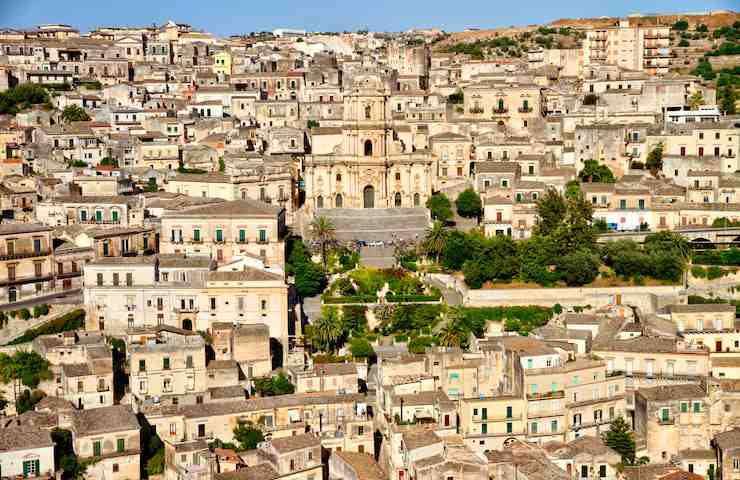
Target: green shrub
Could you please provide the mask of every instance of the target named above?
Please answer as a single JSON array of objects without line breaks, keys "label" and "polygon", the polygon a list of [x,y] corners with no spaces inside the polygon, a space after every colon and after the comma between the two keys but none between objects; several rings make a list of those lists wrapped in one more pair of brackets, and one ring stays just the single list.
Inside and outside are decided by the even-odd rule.
[{"label": "green shrub", "polygon": [[707,279],[712,280],[720,278],[720,277],[724,276],[725,273],[720,267],[716,266],[710,266],[707,270]]},{"label": "green shrub", "polygon": [[27,320],[31,318],[31,312],[26,308],[24,308],[20,310],[20,318],[23,320]]},{"label": "green shrub", "polygon": [[43,305],[38,305],[33,307],[33,317],[36,318],[46,315],[49,313],[49,306],[45,304],[41,304]]},{"label": "green shrub", "polygon": [[692,275],[696,278],[706,278],[707,276],[707,272],[704,267],[698,266],[693,266],[691,270]]},{"label": "green shrub", "polygon": [[15,345],[29,342],[41,335],[54,334],[68,331],[72,331],[84,328],[85,322],[85,311],[81,309],[77,309],[36,328],[27,330],[22,336],[17,338],[7,345]]},{"label": "green shrub", "polygon": [[394,337],[394,341],[397,343],[404,343],[408,341],[408,336],[404,335],[397,335]]}]

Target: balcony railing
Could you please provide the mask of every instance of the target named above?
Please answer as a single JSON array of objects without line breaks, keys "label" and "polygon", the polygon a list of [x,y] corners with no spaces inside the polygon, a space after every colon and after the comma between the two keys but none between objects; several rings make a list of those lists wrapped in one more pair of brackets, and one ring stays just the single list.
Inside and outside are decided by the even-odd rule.
[{"label": "balcony railing", "polygon": [[519,113],[530,113],[534,110],[530,107],[521,107],[517,109]]},{"label": "balcony railing", "polygon": [[97,392],[106,392],[110,391],[110,386],[106,385],[104,386],[98,385],[97,388]]},{"label": "balcony railing", "polygon": [[14,252],[11,254],[0,254],[0,261],[9,260],[14,260],[44,256],[48,256],[51,252],[48,250],[37,250],[39,251],[21,252]]},{"label": "balcony railing", "polygon": [[504,114],[508,113],[508,109],[506,108],[497,108],[493,110],[494,115],[495,114]]}]

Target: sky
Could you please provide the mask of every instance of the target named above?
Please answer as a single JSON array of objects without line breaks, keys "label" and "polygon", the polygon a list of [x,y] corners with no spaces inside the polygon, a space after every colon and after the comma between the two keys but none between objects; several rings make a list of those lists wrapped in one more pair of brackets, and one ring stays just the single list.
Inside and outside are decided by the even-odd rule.
[{"label": "sky", "polygon": [[280,28],[301,28],[311,31],[350,31],[367,28],[373,31],[400,31],[412,28],[436,27],[449,31],[459,31],[469,27],[488,28],[544,23],[560,18],[611,16],[624,16],[634,13],[678,13],[738,8],[737,0],[530,0],[525,1],[473,0],[337,0],[0,0],[0,27],[24,28],[44,23],[67,23],[85,32],[100,26],[161,24],[170,19],[223,36]]}]

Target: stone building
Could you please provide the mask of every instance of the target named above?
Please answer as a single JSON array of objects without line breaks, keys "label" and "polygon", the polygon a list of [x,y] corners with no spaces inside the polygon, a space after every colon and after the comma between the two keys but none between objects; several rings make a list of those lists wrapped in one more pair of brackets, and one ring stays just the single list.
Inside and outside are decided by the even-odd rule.
[{"label": "stone building", "polygon": [[333,208],[377,208],[422,206],[431,194],[435,175],[432,157],[425,151],[414,151],[410,136],[403,138],[391,120],[388,100],[390,89],[386,82],[377,74],[365,74],[355,77],[353,87],[344,95],[344,120],[340,133],[327,142],[319,142],[320,138],[311,135],[312,153],[306,156],[304,162],[304,179],[307,205],[309,209]]}]

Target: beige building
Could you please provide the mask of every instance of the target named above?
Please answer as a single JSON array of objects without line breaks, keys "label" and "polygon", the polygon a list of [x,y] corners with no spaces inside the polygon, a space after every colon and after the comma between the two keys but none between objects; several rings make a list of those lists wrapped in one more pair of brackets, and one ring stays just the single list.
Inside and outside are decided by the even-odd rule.
[{"label": "beige building", "polygon": [[40,224],[16,224],[10,223],[0,225],[0,298],[5,302],[12,303],[51,293],[55,286],[51,228]]},{"label": "beige building", "polygon": [[173,211],[166,211],[162,217],[161,232],[161,253],[168,253],[209,256],[220,264],[225,264],[237,258],[246,256],[257,257],[265,264],[283,270],[285,261],[284,254],[284,237],[286,233],[285,214],[284,209],[249,199],[244,199]]},{"label": "beige building", "polygon": [[163,333],[154,338],[140,343],[130,343],[127,347],[127,354],[130,367],[130,386],[131,392],[139,402],[152,398],[160,399],[206,392],[208,384],[206,368],[206,346],[202,336],[193,333],[184,335],[168,335]]},{"label": "beige building", "polygon": [[106,407],[72,412],[71,423],[71,428],[73,435],[74,451],[81,460],[94,459],[100,459],[87,468],[86,476],[90,478],[108,478],[114,480],[136,480],[140,478],[140,426],[136,416],[130,406],[117,405]]},{"label": "beige building", "polygon": [[629,70],[644,71],[652,75],[660,75],[668,73],[670,50],[670,27],[657,25],[640,27],[630,26],[629,20],[624,19],[612,27],[592,29],[586,32],[586,38],[583,44],[583,55],[584,71],[591,65],[600,64],[608,64],[615,65]]},{"label": "beige building", "polygon": [[329,363],[325,364],[315,364],[311,367],[294,366],[288,367],[288,376],[292,383],[296,388],[296,393],[321,392],[358,393],[358,375],[357,366],[353,363]]},{"label": "beige building", "polygon": [[390,108],[388,104],[390,88],[380,76],[374,74],[356,75],[352,88],[344,95],[344,121],[341,128],[325,136],[317,132],[311,134],[312,153],[306,156],[303,164],[306,200],[309,209],[334,208],[378,208],[423,206],[431,193],[435,175],[433,160],[427,151],[414,150],[410,133],[396,132],[390,120]]}]

